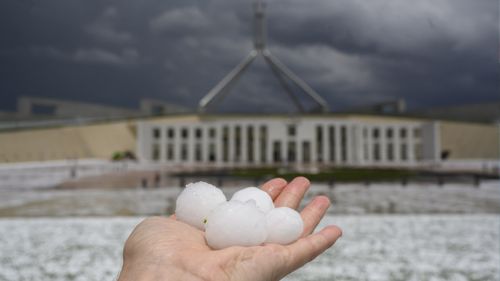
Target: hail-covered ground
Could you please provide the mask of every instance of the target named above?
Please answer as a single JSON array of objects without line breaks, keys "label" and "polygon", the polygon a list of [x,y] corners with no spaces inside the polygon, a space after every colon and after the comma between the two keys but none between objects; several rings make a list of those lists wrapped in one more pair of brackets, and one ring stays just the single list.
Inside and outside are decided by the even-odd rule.
[{"label": "hail-covered ground", "polygon": [[[290,281],[321,280],[395,280],[500,280],[500,254],[499,239],[500,221],[497,215],[378,215],[357,216],[342,215],[325,217],[320,227],[326,224],[337,224],[343,228],[344,234],[335,246],[317,259],[286,278]],[[128,234],[141,219],[134,217],[120,218],[66,218],[6,219],[0,220],[0,280],[114,280],[118,273],[121,265],[121,249]]]},{"label": "hail-covered ground", "polygon": [[[460,184],[456,183],[442,186],[429,183],[415,183],[402,186],[398,184],[382,183],[367,186],[363,184],[340,184],[331,189],[326,185],[313,185],[306,195],[304,202],[308,202],[313,196],[321,194],[329,196],[333,203],[330,212],[334,214],[392,214],[467,213],[500,213],[500,181],[485,181],[478,187],[474,187],[469,183]],[[59,217],[74,216],[143,216],[173,213],[175,206],[175,199],[183,189],[176,187],[165,187],[153,189],[127,189],[115,190],[91,189],[61,190],[47,189],[30,190],[0,189],[0,217],[38,217],[55,216]],[[228,198],[237,190],[242,187],[222,187]]]},{"label": "hail-covered ground", "polygon": [[[344,235],[335,246],[317,259],[289,276],[286,280],[298,281],[311,280],[477,280],[500,280],[500,181],[482,182],[478,189],[469,184],[446,184],[442,187],[431,184],[410,184],[406,187],[392,184],[379,184],[368,186],[357,184],[338,185],[331,190],[325,185],[314,185],[308,193],[307,199],[318,194],[324,194],[330,197],[334,203],[330,213],[321,223],[320,227],[329,224],[337,224],[343,229]],[[0,190],[0,280],[113,280],[118,274],[121,264],[121,253],[124,241],[134,227],[145,216],[172,212],[176,197],[182,189],[176,188],[121,190]],[[225,192],[229,196],[237,189],[225,188]]]}]

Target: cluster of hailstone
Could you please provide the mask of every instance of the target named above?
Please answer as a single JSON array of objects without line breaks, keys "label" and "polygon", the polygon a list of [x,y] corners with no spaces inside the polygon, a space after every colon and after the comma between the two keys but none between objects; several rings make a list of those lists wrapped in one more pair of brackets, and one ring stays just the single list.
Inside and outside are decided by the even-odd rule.
[{"label": "cluster of hailstone", "polygon": [[299,213],[293,209],[286,207],[275,208],[271,197],[265,192],[255,187],[244,188],[236,192],[228,202],[221,189],[204,182],[195,182],[187,185],[177,198],[175,214],[177,219],[205,232],[205,237],[208,245],[214,249],[220,249],[232,246],[255,246],[266,243],[288,244],[297,240],[303,231],[303,222]]}]

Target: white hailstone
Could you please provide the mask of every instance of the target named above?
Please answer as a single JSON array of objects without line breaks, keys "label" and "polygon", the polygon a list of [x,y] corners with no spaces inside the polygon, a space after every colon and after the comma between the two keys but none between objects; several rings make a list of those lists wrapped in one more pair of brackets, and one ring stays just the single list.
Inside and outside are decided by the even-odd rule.
[{"label": "white hailstone", "polygon": [[269,194],[262,190],[258,188],[254,187],[249,187],[238,191],[232,196],[231,201],[236,200],[236,201],[245,202],[252,200],[255,201],[256,205],[261,211],[266,213],[273,209],[274,205],[272,199]]},{"label": "white hailstone", "polygon": [[253,201],[243,203],[239,201],[229,201],[220,205],[209,214],[205,229],[205,235],[208,245],[214,249],[220,249],[232,246],[256,246],[265,242],[267,235],[266,215],[258,209]]},{"label": "white hailstone", "polygon": [[266,240],[267,243],[275,243],[285,245],[291,243],[295,241],[299,238],[303,231],[304,226],[303,221],[300,215],[296,210],[286,207],[280,207],[271,210],[266,216],[267,222],[268,232],[268,236]]},{"label": "white hailstone", "polygon": [[188,184],[178,197],[176,203],[176,208],[175,212],[177,220],[184,222],[201,230],[204,230],[204,223],[209,213],[219,205],[227,201],[225,196],[220,189],[210,184],[201,181],[199,182]]}]

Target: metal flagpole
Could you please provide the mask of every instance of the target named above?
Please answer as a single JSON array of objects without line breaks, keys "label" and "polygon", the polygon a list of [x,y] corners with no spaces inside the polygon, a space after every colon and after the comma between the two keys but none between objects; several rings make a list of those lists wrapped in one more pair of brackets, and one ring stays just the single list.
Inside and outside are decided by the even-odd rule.
[{"label": "metal flagpole", "polygon": [[301,113],[305,111],[299,100],[288,84],[286,78],[294,84],[313,100],[321,109],[322,112],[329,112],[329,106],[327,102],[304,81],[296,75],[273,55],[266,47],[266,26],[264,9],[266,4],[259,0],[254,3],[254,47],[245,59],[232,70],[212,89],[199,101],[199,112],[204,113],[209,105],[214,103],[218,100],[221,100],[229,91],[230,86],[234,84],[258,55],[262,55],[266,62],[270,67],[273,73],[277,78],[280,84],[284,89],[294,104]]}]

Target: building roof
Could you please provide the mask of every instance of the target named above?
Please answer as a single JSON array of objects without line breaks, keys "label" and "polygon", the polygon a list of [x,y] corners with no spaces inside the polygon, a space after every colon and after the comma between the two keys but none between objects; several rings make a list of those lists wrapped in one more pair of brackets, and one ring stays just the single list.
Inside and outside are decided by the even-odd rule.
[{"label": "building roof", "polygon": [[413,111],[411,114],[418,117],[437,119],[453,120],[457,121],[480,122],[487,123],[500,122],[500,100],[495,102],[455,105],[451,106],[435,107]]}]

